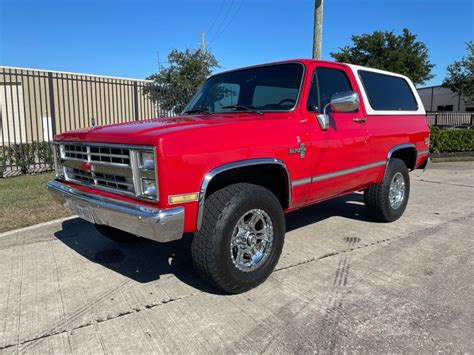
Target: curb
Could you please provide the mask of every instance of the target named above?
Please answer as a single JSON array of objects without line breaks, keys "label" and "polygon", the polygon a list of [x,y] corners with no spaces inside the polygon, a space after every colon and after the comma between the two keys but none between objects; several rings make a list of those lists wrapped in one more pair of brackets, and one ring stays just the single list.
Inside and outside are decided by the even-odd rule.
[{"label": "curb", "polygon": [[441,158],[460,157],[474,157],[474,151],[461,151],[457,152],[445,152],[435,153],[431,152],[430,155],[433,158]]},{"label": "curb", "polygon": [[432,163],[437,164],[437,163],[452,162],[465,162],[474,161],[474,156],[462,156],[460,157],[444,157],[434,158],[432,159]]},{"label": "curb", "polygon": [[78,218],[78,216],[73,215],[75,216],[71,216],[53,220],[34,225],[21,228],[8,231],[1,233],[0,234],[0,238],[9,236],[15,234],[30,231],[39,228],[62,222],[73,219]]},{"label": "curb", "polygon": [[450,162],[451,162],[474,161],[474,151],[464,151],[462,152],[448,152],[434,153],[430,153],[430,157],[431,157],[433,163]]}]

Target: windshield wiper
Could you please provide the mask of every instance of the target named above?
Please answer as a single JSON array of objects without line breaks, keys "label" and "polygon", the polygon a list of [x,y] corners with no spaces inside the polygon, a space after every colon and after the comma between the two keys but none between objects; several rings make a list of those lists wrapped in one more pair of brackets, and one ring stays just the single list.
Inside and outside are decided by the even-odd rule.
[{"label": "windshield wiper", "polygon": [[252,106],[249,106],[238,104],[234,105],[224,106],[221,108],[226,109],[230,109],[243,110],[249,112],[254,112],[260,115],[261,115],[265,114],[261,111]]},{"label": "windshield wiper", "polygon": [[206,108],[195,108],[197,109],[193,109],[185,111],[182,113],[185,114],[202,113],[206,114],[211,115],[211,112]]}]

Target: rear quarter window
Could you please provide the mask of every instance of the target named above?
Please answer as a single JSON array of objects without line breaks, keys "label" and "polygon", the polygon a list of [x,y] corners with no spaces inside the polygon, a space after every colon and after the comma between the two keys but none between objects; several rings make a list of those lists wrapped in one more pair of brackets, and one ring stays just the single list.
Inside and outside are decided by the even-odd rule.
[{"label": "rear quarter window", "polygon": [[359,71],[358,73],[367,95],[371,107],[375,110],[386,111],[384,110],[405,111],[418,111],[418,104],[407,81],[403,78],[369,71]]}]

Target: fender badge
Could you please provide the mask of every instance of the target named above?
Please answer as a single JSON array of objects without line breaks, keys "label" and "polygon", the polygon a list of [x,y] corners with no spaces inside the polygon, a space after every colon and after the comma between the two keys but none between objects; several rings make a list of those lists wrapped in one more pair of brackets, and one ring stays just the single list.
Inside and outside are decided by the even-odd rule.
[{"label": "fender badge", "polygon": [[307,150],[304,144],[302,143],[301,142],[298,148],[290,148],[289,150],[289,154],[299,154],[301,159],[303,159],[305,156],[306,150]]}]

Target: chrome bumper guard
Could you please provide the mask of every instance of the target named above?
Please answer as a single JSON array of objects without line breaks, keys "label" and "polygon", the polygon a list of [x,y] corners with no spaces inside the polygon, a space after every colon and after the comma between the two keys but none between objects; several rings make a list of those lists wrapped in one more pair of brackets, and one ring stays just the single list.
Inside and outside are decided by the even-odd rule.
[{"label": "chrome bumper guard", "polygon": [[50,180],[47,184],[48,189],[56,200],[70,210],[72,205],[85,207],[90,214],[94,223],[99,224],[106,225],[149,239],[160,242],[166,242],[180,239],[182,237],[184,225],[184,208],[180,207],[168,209],[160,209],[151,207],[137,203],[131,203],[112,199],[97,195],[88,194],[55,180]]}]

